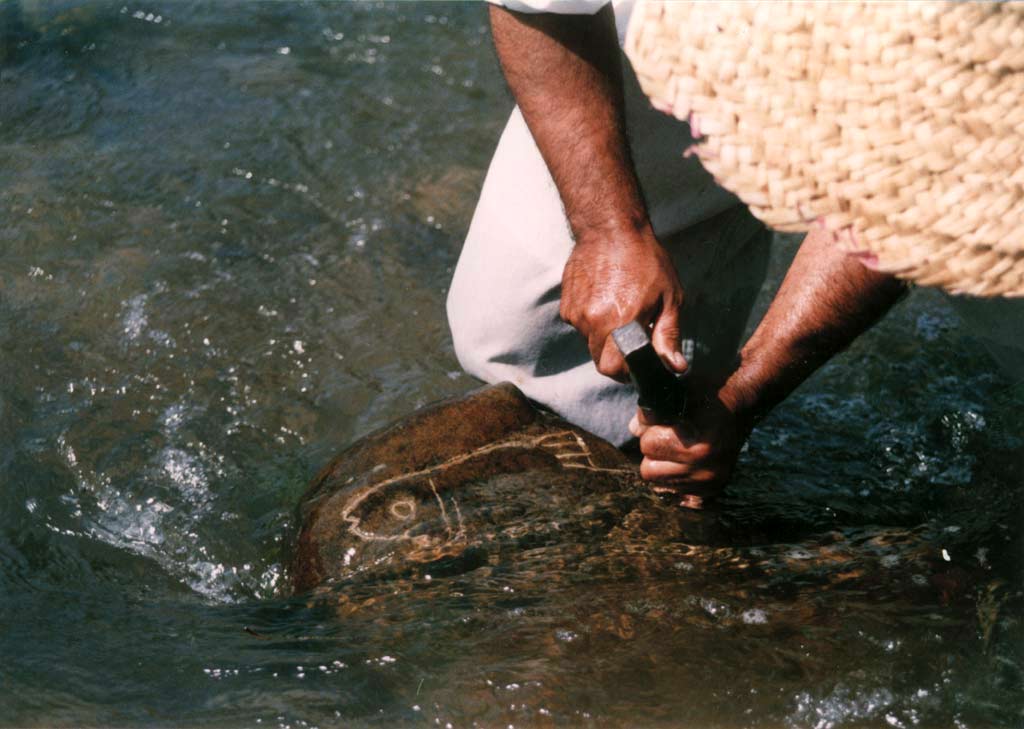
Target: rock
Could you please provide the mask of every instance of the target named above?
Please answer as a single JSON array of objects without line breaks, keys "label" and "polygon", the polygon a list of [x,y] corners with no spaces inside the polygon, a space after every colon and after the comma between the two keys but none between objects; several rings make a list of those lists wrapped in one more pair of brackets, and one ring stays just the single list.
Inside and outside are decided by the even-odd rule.
[{"label": "rock", "polygon": [[536,408],[510,383],[482,388],[466,396],[429,406],[399,423],[369,435],[349,447],[316,476],[300,504],[301,529],[291,563],[291,581],[297,593],[368,570],[401,569],[404,565],[462,558],[478,563],[513,545],[519,548],[608,530],[627,516],[637,501],[656,501],[641,484],[636,468],[622,452],[604,440]]},{"label": "rock", "polygon": [[[951,574],[937,544],[949,544],[948,535],[933,528],[850,528],[802,536],[752,533],[741,524],[731,525],[713,509],[698,512],[664,503],[639,476],[637,466],[613,445],[533,405],[515,386],[505,382],[426,407],[398,423],[362,438],[343,452],[315,477],[299,505],[300,530],[290,563],[290,582],[296,594],[338,584],[357,589],[350,595],[333,593],[341,606],[387,584],[391,593],[432,579],[471,574],[484,585],[497,569],[508,582],[548,589],[574,575],[629,583],[637,575],[679,575],[682,568],[707,577],[726,592],[744,593],[760,582],[810,581],[821,591],[856,589],[919,601],[949,604],[970,591],[977,580]],[[812,600],[801,606],[801,616],[817,610]]]}]

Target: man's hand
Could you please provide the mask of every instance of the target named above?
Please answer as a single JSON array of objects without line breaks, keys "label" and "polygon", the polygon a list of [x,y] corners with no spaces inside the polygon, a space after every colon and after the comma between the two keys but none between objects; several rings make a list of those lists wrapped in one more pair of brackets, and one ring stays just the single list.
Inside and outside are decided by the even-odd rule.
[{"label": "man's hand", "polygon": [[594,15],[523,14],[492,6],[490,13],[495,46],[509,86],[558,188],[576,244],[564,271],[561,316],[583,334],[599,372],[621,379],[627,375],[625,363],[609,336],[612,330],[633,320],[654,324],[653,345],[666,364],[679,372],[687,368],[679,346],[678,311],[684,295],[672,262],[654,236],[630,156],[625,130],[621,61],[611,4]]},{"label": "man's hand", "polygon": [[651,335],[654,348],[668,367],[679,372],[685,371],[687,364],[680,350],[679,308],[682,304],[683,292],[673,264],[666,251],[652,236],[598,237],[577,243],[564,270],[562,282],[561,317],[586,336],[592,358],[602,374],[624,381],[629,373],[624,360],[610,335],[614,329],[635,320],[645,325],[654,322]]},{"label": "man's hand", "polygon": [[905,293],[905,286],[894,277],[868,270],[833,244],[828,233],[818,228],[808,233],[765,316],[741,352],[734,372],[723,374],[721,386],[693,384],[684,423],[668,426],[649,426],[636,417],[629,428],[640,440],[642,477],[660,485],[655,488],[679,494],[683,505],[698,507],[702,501],[720,491],[731,474],[739,452],[754,424],[827,360],[847,346],[881,316]]},{"label": "man's hand", "polygon": [[685,422],[667,425],[646,422],[642,411],[638,411],[629,424],[630,431],[638,438],[644,458],[641,464],[641,477],[653,483],[655,492],[674,497],[680,505],[701,509],[704,502],[718,495],[731,476],[740,451],[753,426],[746,414],[746,409],[732,399],[727,386],[719,390],[705,385],[690,388]]}]

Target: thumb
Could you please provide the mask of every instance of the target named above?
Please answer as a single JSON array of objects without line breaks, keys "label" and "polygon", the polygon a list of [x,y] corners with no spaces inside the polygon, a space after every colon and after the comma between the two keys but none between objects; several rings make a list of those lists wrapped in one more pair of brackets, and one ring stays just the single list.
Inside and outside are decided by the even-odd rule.
[{"label": "thumb", "polygon": [[668,305],[663,308],[654,325],[651,337],[653,347],[666,366],[679,373],[686,372],[688,364],[681,350],[681,335],[679,323],[679,311],[677,306]]},{"label": "thumb", "polygon": [[652,426],[660,424],[654,421],[648,420],[643,410],[639,408],[630,421],[628,427],[631,433],[639,438]]}]

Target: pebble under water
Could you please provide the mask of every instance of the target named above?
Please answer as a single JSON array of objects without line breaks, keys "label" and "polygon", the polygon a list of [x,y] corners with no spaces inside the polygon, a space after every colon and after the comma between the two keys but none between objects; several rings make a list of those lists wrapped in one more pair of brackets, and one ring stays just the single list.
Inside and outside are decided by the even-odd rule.
[{"label": "pebble under water", "polygon": [[[877,327],[813,377],[754,432],[716,523],[716,540],[671,541],[630,525],[592,542],[530,544],[495,564],[452,561],[353,577],[316,596],[289,597],[284,570],[297,502],[314,472],[349,442],[429,402],[475,388],[454,359],[444,314],[445,291],[492,151],[511,105],[490,46],[485,8],[467,4],[7,1],[0,13],[0,458],[0,726],[373,726],[1016,727],[1024,723],[1023,387],[1001,371],[944,295],[916,290]],[[769,284],[777,285],[797,242],[777,238]],[[540,493],[507,494],[529,515],[546,496]]]}]

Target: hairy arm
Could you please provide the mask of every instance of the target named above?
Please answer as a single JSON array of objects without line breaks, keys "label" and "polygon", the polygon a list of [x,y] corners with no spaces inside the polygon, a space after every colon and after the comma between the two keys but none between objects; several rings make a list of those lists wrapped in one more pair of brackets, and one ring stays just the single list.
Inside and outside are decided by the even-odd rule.
[{"label": "hairy arm", "polygon": [[649,426],[635,418],[630,428],[639,436],[643,460],[640,473],[647,479],[676,483],[671,489],[685,495],[682,503],[697,507],[702,497],[716,493],[728,478],[744,441],[758,419],[769,412],[813,372],[877,321],[906,291],[904,284],[891,276],[869,270],[835,246],[830,235],[816,229],[807,235],[765,316],[740,353],[738,365],[723,383],[699,383],[687,411],[687,422],[673,427]]},{"label": "hairy arm", "polygon": [[495,45],[506,79],[558,188],[576,244],[563,273],[561,316],[586,336],[591,354],[601,373],[620,378],[626,374],[625,364],[609,335],[614,328],[635,319],[655,325],[652,337],[659,353],[669,366],[681,371],[687,367],[679,349],[678,310],[684,296],[671,260],[654,236],[629,154],[625,130],[620,56],[610,4],[594,15],[523,14],[496,7],[491,8],[491,23]]},{"label": "hairy arm", "polygon": [[748,419],[756,421],[787,396],[812,373],[882,317],[907,291],[905,284],[893,276],[870,270],[836,246],[828,233],[815,229],[807,235],[765,316],[741,352],[739,368],[726,384],[726,394],[735,407],[742,410]]}]

